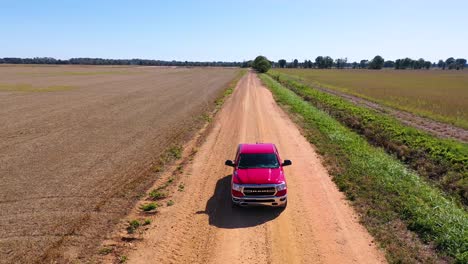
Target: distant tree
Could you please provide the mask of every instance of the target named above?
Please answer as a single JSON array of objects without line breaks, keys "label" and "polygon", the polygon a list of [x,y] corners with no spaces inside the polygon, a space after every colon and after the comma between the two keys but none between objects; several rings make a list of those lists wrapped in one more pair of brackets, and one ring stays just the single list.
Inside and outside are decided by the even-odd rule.
[{"label": "distant tree", "polygon": [[343,58],[345,59],[342,59],[341,63],[342,61],[342,66],[341,64],[342,68],[345,68],[348,63],[347,57]]},{"label": "distant tree", "polygon": [[390,60],[386,61],[385,61],[383,65],[384,68],[394,68],[395,66],[395,62]]},{"label": "distant tree", "polygon": [[424,68],[428,70],[429,69],[431,68],[432,64],[430,61],[425,61],[424,64]]},{"label": "distant tree", "polygon": [[413,60],[410,58],[406,58],[402,59],[397,59],[394,64],[394,68],[398,70],[399,69],[429,69],[432,67],[436,67],[436,66],[440,67],[444,67],[445,63],[441,60],[439,60],[438,64],[434,63],[430,61],[426,61],[422,58],[421,58],[417,60]]},{"label": "distant tree", "polygon": [[395,62],[395,69],[397,70],[401,69],[401,65],[402,63],[401,59],[397,59]]},{"label": "distant tree", "polygon": [[265,73],[266,72],[271,68],[271,64],[269,60],[266,57],[262,56],[257,56],[254,61],[253,60],[252,66],[255,70],[261,73]]},{"label": "distant tree", "polygon": [[423,68],[425,64],[425,60],[423,58],[419,58],[421,59],[418,59],[418,64],[419,68],[417,69],[422,69]]},{"label": "distant tree", "polygon": [[322,56],[318,56],[315,60],[315,61],[317,68],[321,69],[325,68],[324,58]]},{"label": "distant tree", "polygon": [[298,67],[299,64],[297,59],[294,59],[293,62],[293,66],[291,67],[295,68],[299,68]]},{"label": "distant tree", "polygon": [[384,59],[380,56],[378,55],[374,57],[369,64],[369,69],[382,69],[382,68],[384,64]]},{"label": "distant tree", "polygon": [[364,69],[368,67],[369,61],[367,60],[361,60],[359,64],[359,68]]},{"label": "distant tree", "polygon": [[334,62],[332,58],[328,56],[324,57],[320,56],[318,56],[315,61],[316,61],[316,67],[320,69],[323,69],[332,68]]},{"label": "distant tree", "polygon": [[438,67],[439,68],[443,68],[441,69],[445,70],[445,66],[446,66],[445,62],[443,60],[439,60],[437,65]]},{"label": "distant tree", "polygon": [[284,59],[280,59],[278,62],[280,68],[285,68],[286,64],[286,60]]},{"label": "distant tree", "polygon": [[456,68],[458,71],[459,69],[463,70],[467,62],[467,60],[463,58],[459,58],[455,60]]},{"label": "distant tree", "polygon": [[412,61],[412,68],[415,69],[422,69],[424,67],[425,61],[425,60],[421,58],[418,60]]},{"label": "distant tree", "polygon": [[333,59],[331,57],[327,56],[325,57],[324,58],[325,68],[332,68],[333,64]]},{"label": "distant tree", "polygon": [[403,69],[412,68],[414,63],[412,59],[408,58],[405,58],[401,60],[400,69]]},{"label": "distant tree", "polygon": [[252,61],[251,60],[249,61],[243,61],[243,62],[241,66],[243,68],[247,68],[251,67]]},{"label": "distant tree", "polygon": [[313,68],[313,64],[311,60],[307,60],[307,68]]},{"label": "distant tree", "polygon": [[352,68],[355,69],[358,67],[358,63],[357,62],[353,62],[352,64]]},{"label": "distant tree", "polygon": [[347,58],[340,58],[335,60],[335,64],[337,69],[342,69],[346,66],[347,62]]},{"label": "distant tree", "polygon": [[448,66],[448,69],[455,69],[456,67],[455,59],[452,57],[448,58],[445,62],[447,68]]}]

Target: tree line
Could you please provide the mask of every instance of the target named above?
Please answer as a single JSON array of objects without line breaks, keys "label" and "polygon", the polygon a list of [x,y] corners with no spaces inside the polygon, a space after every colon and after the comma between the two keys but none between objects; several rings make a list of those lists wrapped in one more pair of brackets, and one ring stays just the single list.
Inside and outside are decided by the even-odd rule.
[{"label": "tree line", "polygon": [[348,62],[347,58],[343,58],[333,59],[329,56],[320,56],[316,57],[315,61],[308,60],[304,60],[304,62],[300,62],[296,59],[288,63],[285,59],[281,59],[276,62],[271,62],[272,67],[277,68],[306,68],[329,69],[333,68],[340,69],[348,68],[357,69],[372,69],[393,68],[398,70],[403,69],[425,69],[436,68],[454,70],[463,70],[467,64],[467,60],[463,58],[456,58],[451,57],[445,60],[439,60],[437,63],[422,59],[415,60],[408,58],[398,59],[394,61],[385,59],[378,55],[371,60],[362,60],[359,62]]},{"label": "tree line", "polygon": [[[268,61],[271,67],[278,68],[308,68],[329,69],[333,68],[340,69],[348,68],[357,69],[380,69],[384,68],[405,69],[425,69],[436,68],[454,70],[463,70],[467,64],[467,60],[463,58],[456,58],[451,57],[445,60],[440,60],[436,63],[422,59],[414,60],[410,58],[405,58],[394,60],[384,60],[381,56],[377,55],[371,60],[362,60],[359,62],[348,62],[347,58],[343,58],[333,59],[329,56],[318,56],[314,61],[308,60],[300,62],[296,59],[290,62],[281,59],[276,62]],[[170,61],[143,59],[114,59],[92,58],[73,58],[64,60],[47,57],[23,58],[7,57],[5,58],[0,58],[0,64],[46,64],[69,65],[130,65],[153,66],[189,66],[212,67],[252,67],[254,61],[234,62],[216,61],[210,62],[188,61],[178,61],[174,60]],[[266,57],[261,56],[262,60],[256,62],[266,67],[265,63]]]},{"label": "tree line", "polygon": [[49,57],[21,58],[10,57],[8,58],[0,58],[0,64],[46,64],[69,65],[130,65],[153,66],[191,66],[214,67],[241,67],[243,62],[232,62],[216,61],[210,62],[188,61],[178,61],[174,60],[170,61],[143,59],[114,59],[92,58],[73,58],[65,60],[57,59]]}]

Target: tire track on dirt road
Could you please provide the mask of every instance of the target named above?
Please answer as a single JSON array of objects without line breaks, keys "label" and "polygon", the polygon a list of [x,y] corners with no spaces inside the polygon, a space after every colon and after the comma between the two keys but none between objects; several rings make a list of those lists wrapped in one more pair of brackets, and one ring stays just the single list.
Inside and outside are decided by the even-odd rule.
[{"label": "tire track on dirt road", "polygon": [[[233,94],[215,118],[212,129],[182,177],[185,187],[184,192],[177,192],[173,198],[176,204],[169,208],[165,208],[156,218],[153,225],[144,235],[144,239],[136,244],[136,248],[127,253],[129,263],[385,263],[385,257],[373,242],[372,238],[358,222],[357,216],[332,181],[320,158],[295,125],[276,104],[269,90],[264,87],[254,73],[250,72],[239,83]],[[224,167],[224,160],[234,158],[237,143],[270,142],[277,144],[283,159],[292,159],[293,165],[285,169],[288,182],[289,205],[284,211],[270,208],[231,208],[229,192],[231,168]]]}]

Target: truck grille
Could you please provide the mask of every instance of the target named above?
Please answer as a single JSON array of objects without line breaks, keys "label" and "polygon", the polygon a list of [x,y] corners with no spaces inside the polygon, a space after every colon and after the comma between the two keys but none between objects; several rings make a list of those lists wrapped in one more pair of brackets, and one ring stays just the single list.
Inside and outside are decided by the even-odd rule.
[{"label": "truck grille", "polygon": [[253,187],[245,187],[243,190],[244,195],[249,196],[270,196],[275,194],[276,192],[276,191],[275,187],[257,187],[259,188]]}]

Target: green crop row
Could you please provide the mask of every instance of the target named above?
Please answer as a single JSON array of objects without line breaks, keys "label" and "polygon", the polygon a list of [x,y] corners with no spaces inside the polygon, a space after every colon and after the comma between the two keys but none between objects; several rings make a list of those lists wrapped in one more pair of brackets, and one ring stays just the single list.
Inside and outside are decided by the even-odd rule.
[{"label": "green crop row", "polygon": [[[357,134],[323,111],[318,109],[290,90],[284,87],[266,74],[261,74],[261,79],[269,88],[277,101],[287,109],[290,114],[297,116],[296,121],[302,127],[307,138],[334,168],[332,172],[335,181],[339,187],[353,203],[360,214],[362,222],[386,250],[388,261],[401,263],[414,262],[424,262],[428,261],[415,250],[408,250],[414,248],[407,238],[399,235],[398,223],[403,223],[405,231],[410,230],[419,235],[419,242],[423,241],[434,246],[439,256],[449,256],[462,264],[468,262],[468,216],[467,212],[445,196],[439,189],[432,186],[423,180],[416,174],[408,169],[399,161],[384,151],[369,144],[366,139]],[[375,118],[369,115],[369,119]]]},{"label": "green crop row", "polygon": [[356,105],[338,96],[333,95],[314,89],[280,73],[269,73],[273,78],[318,108],[325,111],[356,132],[364,136],[372,144],[383,148],[388,152],[394,155],[407,164],[413,169],[439,187],[464,206],[468,205],[468,144],[448,139],[441,139],[417,129],[404,125],[394,118],[371,109]]}]

